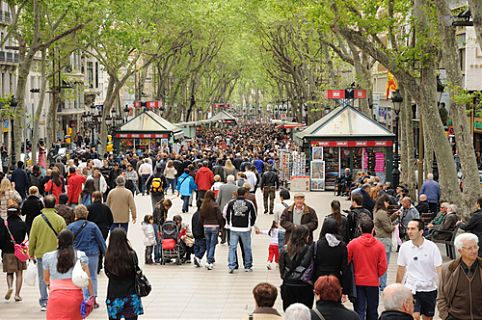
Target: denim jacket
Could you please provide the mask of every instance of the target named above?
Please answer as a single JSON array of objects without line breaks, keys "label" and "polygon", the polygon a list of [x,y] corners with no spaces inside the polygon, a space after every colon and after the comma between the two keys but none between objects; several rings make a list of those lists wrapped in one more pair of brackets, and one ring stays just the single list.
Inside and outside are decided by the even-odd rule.
[{"label": "denim jacket", "polygon": [[97,256],[101,252],[104,254],[106,250],[105,242],[100,230],[95,223],[88,221],[84,219],[80,219],[68,225],[68,229],[72,231],[76,236],[76,234],[84,223],[84,222],[88,222],[85,226],[77,235],[74,240],[74,249],[82,251],[88,256]]}]

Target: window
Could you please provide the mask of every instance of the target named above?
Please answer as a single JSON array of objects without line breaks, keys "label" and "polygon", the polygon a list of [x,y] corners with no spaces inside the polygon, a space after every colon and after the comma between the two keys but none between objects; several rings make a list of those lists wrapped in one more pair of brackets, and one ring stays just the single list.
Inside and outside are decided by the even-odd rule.
[{"label": "window", "polygon": [[465,54],[466,50],[465,48],[461,48],[457,51],[459,51],[460,69],[465,76],[465,59],[466,61]]},{"label": "window", "polygon": [[97,61],[95,63],[95,88],[99,88],[99,65]]},{"label": "window", "polygon": [[94,76],[93,71],[94,73],[93,66],[93,62],[89,61],[87,63],[87,78],[88,86],[89,88],[93,88],[94,82]]}]

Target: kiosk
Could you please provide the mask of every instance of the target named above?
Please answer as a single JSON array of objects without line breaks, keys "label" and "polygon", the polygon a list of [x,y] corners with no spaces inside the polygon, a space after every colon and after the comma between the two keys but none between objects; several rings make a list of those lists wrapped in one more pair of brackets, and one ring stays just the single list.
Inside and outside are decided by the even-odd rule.
[{"label": "kiosk", "polygon": [[391,180],[394,134],[377,122],[350,106],[343,106],[334,110],[302,131],[295,134],[295,140],[307,154],[309,161],[311,185],[311,190],[315,191],[320,190],[334,189],[336,181],[345,168],[349,168],[353,176],[359,171],[369,172],[380,177],[382,181]]},{"label": "kiosk", "polygon": [[209,119],[195,121],[175,123],[177,124],[175,125],[183,129],[184,135],[190,138],[195,138],[197,131],[201,131],[202,127],[200,126],[205,125],[218,124],[226,126],[233,125],[237,125],[238,119],[226,111],[221,110]]},{"label": "kiosk", "polygon": [[133,149],[138,150],[144,153],[156,152],[168,148],[171,143],[184,137],[183,131],[171,123],[155,113],[151,111],[144,111],[123,125],[115,131],[114,138],[114,145],[117,150],[124,150]]}]

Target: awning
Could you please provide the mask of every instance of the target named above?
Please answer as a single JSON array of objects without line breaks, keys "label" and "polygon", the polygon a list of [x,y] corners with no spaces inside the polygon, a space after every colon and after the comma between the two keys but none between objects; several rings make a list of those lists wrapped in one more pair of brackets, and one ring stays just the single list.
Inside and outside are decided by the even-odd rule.
[{"label": "awning", "polygon": [[275,127],[277,129],[291,129],[296,128],[303,127],[306,125],[302,123],[297,123],[293,122],[295,123],[284,123],[280,124]]}]

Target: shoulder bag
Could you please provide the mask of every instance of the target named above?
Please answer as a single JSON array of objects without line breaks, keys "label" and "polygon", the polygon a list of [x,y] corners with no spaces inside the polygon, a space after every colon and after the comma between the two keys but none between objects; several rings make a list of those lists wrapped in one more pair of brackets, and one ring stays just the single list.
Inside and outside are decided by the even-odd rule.
[{"label": "shoulder bag", "polygon": [[315,308],[312,309],[313,311],[320,320],[326,320],[319,310],[318,310],[315,305]]},{"label": "shoulder bag", "polygon": [[76,255],[76,260],[72,273],[72,281],[74,285],[80,288],[86,288],[89,284],[89,277],[87,274],[83,269],[78,256],[77,255],[77,251],[75,251]]},{"label": "shoulder bag", "polygon": [[45,215],[45,214],[42,213],[41,215],[44,220],[50,228],[54,233],[57,238],[58,234],[57,232],[53,227],[48,219]]},{"label": "shoulder bag", "polygon": [[139,266],[137,256],[134,251],[132,255],[132,257],[136,274],[135,277],[135,286],[136,292],[140,297],[144,297],[148,296],[152,289],[152,288],[150,283],[145,275],[143,275],[142,271]]},{"label": "shoulder bag", "polygon": [[14,247],[14,254],[17,259],[21,262],[26,262],[30,257],[28,253],[28,249],[27,240],[22,241],[20,244],[16,243],[16,242],[8,226],[8,221],[4,219],[4,223],[7,230],[9,234]]}]

